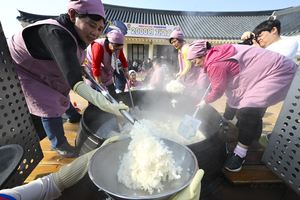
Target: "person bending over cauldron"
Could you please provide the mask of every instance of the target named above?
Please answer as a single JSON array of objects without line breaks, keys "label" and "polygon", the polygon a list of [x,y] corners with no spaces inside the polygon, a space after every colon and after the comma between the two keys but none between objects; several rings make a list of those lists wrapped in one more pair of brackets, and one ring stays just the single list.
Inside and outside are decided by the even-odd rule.
[{"label": "person bending over cauldron", "polygon": [[174,47],[174,48],[178,50],[178,58],[180,69],[179,73],[176,76],[178,81],[179,81],[185,86],[184,93],[185,94],[190,94],[192,93],[198,96],[199,95],[205,92],[206,89],[210,83],[209,77],[208,77],[206,73],[203,73],[203,69],[201,68],[195,67],[187,58],[187,52],[189,44],[189,43],[185,42],[183,33],[179,30],[174,30],[171,34],[169,40],[169,41]]},{"label": "person bending over cauldron", "polygon": [[71,89],[85,99],[107,112],[122,116],[118,109],[129,109],[124,105],[112,104],[108,101],[99,93],[83,82],[81,71],[81,65],[85,59],[86,55],[85,48],[92,42],[100,36],[104,28],[105,12],[101,0],[74,0],[67,3],[67,14],[62,14],[58,18],[39,21],[33,24],[28,26],[8,39],[8,46],[16,68],[28,108],[31,114],[41,117],[42,124],[48,137],[51,142],[51,147],[61,155],[67,157],[73,157],[75,155],[75,149],[68,143],[64,133],[62,116],[70,106],[70,100],[69,93]]},{"label": "person bending over cauldron", "polygon": [[130,70],[129,72],[130,80],[128,81],[129,85],[129,87],[127,83],[125,85],[125,91],[128,91],[128,88],[133,88],[138,86],[142,86],[143,85],[142,81],[138,81],[136,78],[136,74],[135,70]]},{"label": "person bending over cauldron", "polygon": [[262,119],[267,108],[284,100],[286,96],[296,71],[296,66],[291,59],[278,53],[259,48],[246,45],[237,45],[225,44],[218,46],[212,47],[208,41],[204,40],[197,40],[190,45],[188,49],[188,54],[187,58],[195,65],[203,68],[204,72],[208,74],[212,85],[212,92],[201,102],[197,106],[203,107],[205,104],[213,102],[221,97],[225,91],[227,99],[227,103],[229,107],[235,110],[235,114],[238,120],[237,125],[239,128],[238,143],[233,153],[226,160],[224,166],[227,170],[235,172],[241,170],[247,151],[253,140],[258,140],[262,132]]},{"label": "person bending over cauldron", "polygon": [[[111,96],[115,98],[116,94],[115,87],[113,81],[113,71],[116,70],[118,74],[119,72],[117,61],[119,59],[125,72],[125,78],[129,79],[128,67],[126,59],[123,52],[122,48],[124,44],[124,37],[123,33],[119,30],[113,30],[108,32],[105,39],[98,39],[91,43],[91,44],[87,49],[87,58],[88,62],[85,65],[89,70],[92,75],[95,79],[103,88],[107,88]],[[86,82],[93,87],[89,81]]]}]

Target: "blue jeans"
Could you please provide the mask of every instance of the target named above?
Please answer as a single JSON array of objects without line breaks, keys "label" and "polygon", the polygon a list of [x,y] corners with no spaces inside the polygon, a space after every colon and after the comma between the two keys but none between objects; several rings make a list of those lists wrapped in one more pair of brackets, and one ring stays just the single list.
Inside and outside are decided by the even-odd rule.
[{"label": "blue jeans", "polygon": [[66,140],[65,133],[64,133],[62,117],[49,118],[41,117],[42,123],[46,133],[51,143],[51,147],[53,148],[57,148],[61,146]]},{"label": "blue jeans", "polygon": [[[52,147],[56,148],[61,146],[65,141],[67,141],[63,127],[63,122],[62,117],[58,117],[50,118],[41,117],[41,120],[46,133],[51,143],[51,147]],[[70,102],[70,106],[69,108],[65,113],[69,119],[74,118],[81,114],[80,113],[79,114]]]}]

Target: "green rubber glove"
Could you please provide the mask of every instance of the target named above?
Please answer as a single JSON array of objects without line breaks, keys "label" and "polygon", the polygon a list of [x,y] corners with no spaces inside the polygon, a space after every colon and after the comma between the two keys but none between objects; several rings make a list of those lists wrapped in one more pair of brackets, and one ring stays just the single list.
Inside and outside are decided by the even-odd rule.
[{"label": "green rubber glove", "polygon": [[123,114],[119,111],[122,110],[127,110],[125,111],[129,112],[129,107],[127,106],[122,102],[118,103],[120,104],[111,103],[100,93],[93,89],[87,84],[83,82],[80,82],[75,85],[73,90],[82,97],[93,104],[98,107],[102,110],[106,112],[108,112],[114,114],[118,116],[123,117]]},{"label": "green rubber glove", "polygon": [[53,178],[56,185],[58,189],[62,192],[64,189],[69,187],[73,185],[83,178],[83,176],[87,173],[88,169],[88,165],[91,158],[97,150],[108,143],[117,141],[120,137],[119,136],[115,136],[110,138],[104,141],[104,143],[100,147],[81,156],[76,159],[71,163],[60,168],[59,171],[53,173]]},{"label": "green rubber glove", "polygon": [[201,181],[203,177],[204,173],[205,172],[201,169],[199,169],[192,181],[188,186],[179,192],[178,192],[176,196],[171,199],[174,200],[199,200],[200,196],[201,188]]},{"label": "green rubber glove", "polygon": [[203,177],[204,173],[205,172],[201,169],[199,169],[190,184],[185,188],[177,193],[176,193],[171,196],[169,196],[156,199],[158,200],[199,200],[200,196],[201,188],[201,181]]}]

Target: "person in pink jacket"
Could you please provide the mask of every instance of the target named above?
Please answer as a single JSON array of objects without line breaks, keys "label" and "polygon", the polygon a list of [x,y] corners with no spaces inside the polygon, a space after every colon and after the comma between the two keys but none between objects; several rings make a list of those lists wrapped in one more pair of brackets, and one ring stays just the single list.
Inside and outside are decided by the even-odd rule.
[{"label": "person in pink jacket", "polygon": [[204,40],[197,40],[190,45],[188,49],[188,54],[187,58],[195,65],[203,68],[204,72],[209,75],[212,86],[212,92],[197,106],[201,107],[208,103],[214,102],[222,96],[224,92],[227,98],[227,103],[230,108],[235,109],[235,114],[238,120],[237,125],[239,129],[238,143],[233,153],[225,161],[224,166],[227,170],[235,172],[241,170],[248,149],[254,139],[258,140],[262,132],[262,119],[267,108],[285,99],[290,86],[296,71],[296,66],[291,59],[278,53],[259,48],[246,45],[237,45],[225,44],[218,46],[212,47],[208,41]]},{"label": "person in pink jacket", "polygon": [[195,67],[187,58],[187,52],[189,44],[189,43],[185,42],[183,33],[179,30],[174,30],[171,34],[169,40],[169,41],[174,47],[174,48],[178,50],[178,58],[180,69],[179,73],[176,75],[178,80],[185,86],[184,93],[185,94],[196,94],[198,97],[198,94],[204,93],[210,82],[209,78],[206,73],[203,73],[203,69],[201,68]]},{"label": "person in pink jacket", "polygon": [[153,61],[153,68],[155,69],[153,74],[150,80],[150,85],[156,90],[164,90],[165,88],[165,73],[163,69],[161,67],[161,60],[159,58],[155,58]]}]

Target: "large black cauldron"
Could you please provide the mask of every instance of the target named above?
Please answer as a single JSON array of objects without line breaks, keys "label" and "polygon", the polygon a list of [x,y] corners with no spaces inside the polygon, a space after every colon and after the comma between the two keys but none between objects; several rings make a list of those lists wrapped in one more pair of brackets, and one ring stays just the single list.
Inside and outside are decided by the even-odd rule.
[{"label": "large black cauldron", "polygon": [[[222,126],[220,126],[221,116],[213,107],[206,105],[202,110],[198,112],[196,118],[202,121],[202,123],[199,129],[206,137],[206,139],[199,142],[196,142],[187,146],[193,151],[197,158],[199,167],[205,171],[202,183],[201,198],[212,192],[218,186],[221,181],[222,172],[221,171],[224,160],[226,156],[226,144]],[[183,118],[185,114],[191,115],[192,116],[196,109],[195,106],[198,100],[188,96],[180,95],[157,91],[133,91],[132,94],[135,105],[139,107],[140,110],[153,111],[157,111],[169,114],[173,116],[178,116]],[[105,112],[93,105],[89,105],[83,113],[82,119],[81,119],[76,140],[76,147],[79,151],[79,155],[82,155],[100,146],[108,138],[103,138],[97,135],[96,134],[102,124],[115,117],[114,115]],[[117,101],[122,101],[127,105],[132,106],[128,92],[118,94],[116,98]],[[171,102],[174,98],[177,102],[174,108]]]}]

